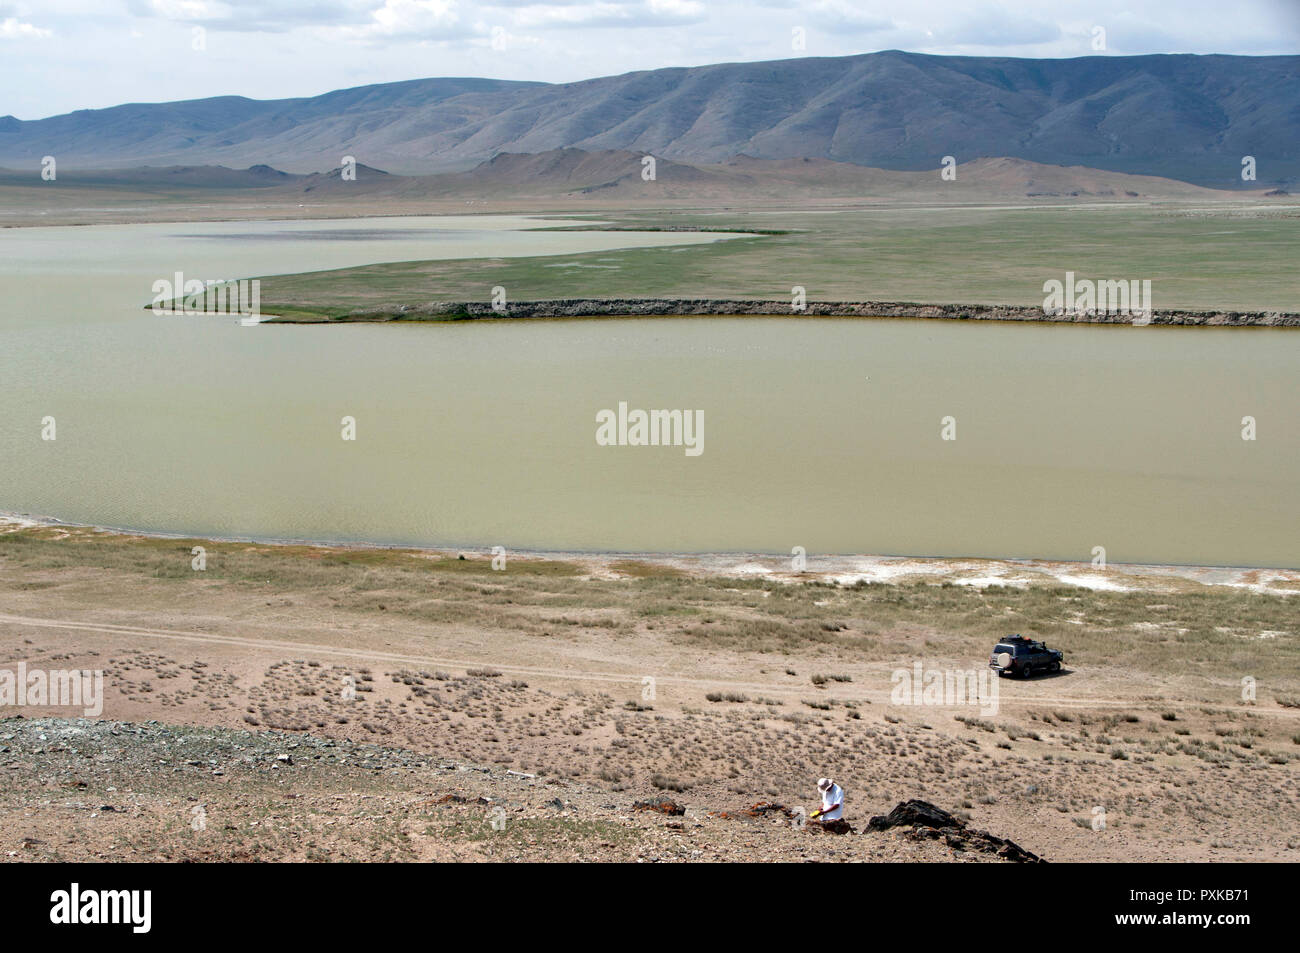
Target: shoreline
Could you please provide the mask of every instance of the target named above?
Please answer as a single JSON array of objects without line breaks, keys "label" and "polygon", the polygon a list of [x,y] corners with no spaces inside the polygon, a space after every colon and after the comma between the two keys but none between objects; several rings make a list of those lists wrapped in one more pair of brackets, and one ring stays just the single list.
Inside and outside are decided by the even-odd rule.
[{"label": "shoreline", "polygon": [[[1103,312],[1049,313],[1039,306],[980,304],[933,304],[883,301],[843,302],[809,301],[803,311],[795,311],[787,300],[627,298],[581,298],[513,302],[498,310],[484,301],[439,302],[359,309],[335,317],[298,303],[279,305],[284,314],[263,314],[259,324],[311,324],[460,321],[464,320],[608,317],[697,316],[746,316],[902,318],[1139,326],[1131,315]],[[1300,327],[1300,312],[1154,310],[1145,325],[1213,327]]]},{"label": "shoreline", "polygon": [[[506,560],[572,563],[592,577],[611,579],[635,577],[637,565],[662,573],[714,578],[753,579],[845,586],[926,582],[984,588],[999,586],[1019,588],[1046,584],[1109,592],[1172,591],[1192,586],[1221,587],[1275,595],[1300,595],[1300,568],[1123,563],[1110,562],[1103,568],[1087,562],[1036,558],[859,554],[808,554],[806,569],[796,572],[788,555],[765,553],[684,553],[602,552],[526,549],[505,551]],[[286,548],[297,547],[344,552],[378,551],[411,554],[421,558],[491,560],[493,555],[489,546],[446,547],[349,541],[214,536],[142,530],[67,522],[0,510],[0,534],[31,529],[59,529],[122,539],[195,540],[207,543]]]}]

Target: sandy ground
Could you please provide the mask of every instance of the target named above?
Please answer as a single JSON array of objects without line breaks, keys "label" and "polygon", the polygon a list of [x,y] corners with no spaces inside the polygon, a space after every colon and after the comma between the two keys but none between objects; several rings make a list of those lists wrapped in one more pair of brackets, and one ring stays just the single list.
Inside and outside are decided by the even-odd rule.
[{"label": "sandy ground", "polygon": [[[0,534],[0,670],[102,670],[105,700],[94,725],[29,721],[85,714],[69,707],[14,707],[0,727],[0,859],[233,859],[996,859],[896,832],[836,837],[795,825],[785,812],[745,814],[756,803],[814,810],[816,777],[832,775],[847,789],[848,820],[859,828],[900,801],[920,797],[1050,860],[1296,860],[1300,837],[1297,772],[1300,719],[1291,653],[1297,572],[843,557],[794,574],[785,560],[767,557],[526,557],[497,574],[486,556],[209,543],[209,570],[190,571],[189,543],[11,523]],[[1034,594],[1079,607],[1078,645],[1049,638],[1067,651],[1065,672],[1049,677],[989,682],[978,702],[899,702],[892,674],[915,666],[946,671],[984,668],[990,637],[963,631],[971,602],[998,627],[1034,630],[1033,619],[1011,619]],[[291,745],[379,745],[384,770],[292,757]],[[1111,628],[1135,598],[1151,622],[1124,623],[1124,637],[1163,644],[1161,659],[1107,657]],[[1208,643],[1180,647],[1176,633],[1198,623],[1166,617],[1217,611],[1221,600],[1233,622]],[[1244,645],[1260,683],[1256,699],[1243,700],[1234,668]],[[686,807],[680,818],[633,810],[635,801],[668,796]],[[942,597],[958,609],[889,605]],[[204,804],[206,829],[191,829],[193,805]],[[429,575],[412,592],[408,564]],[[504,809],[507,837],[490,822]]]}]

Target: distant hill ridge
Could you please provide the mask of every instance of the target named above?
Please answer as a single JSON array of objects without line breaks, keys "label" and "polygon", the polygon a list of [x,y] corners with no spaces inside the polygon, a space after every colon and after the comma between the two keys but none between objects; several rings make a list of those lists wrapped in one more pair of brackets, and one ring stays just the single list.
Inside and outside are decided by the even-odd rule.
[{"label": "distant hill ridge", "polygon": [[[885,170],[828,160],[806,158],[778,160],[738,156],[721,163],[699,166],[657,158],[652,179],[644,177],[643,154],[624,150],[587,151],[566,148],[535,154],[500,153],[468,171],[404,177],[357,162],[346,179],[341,168],[308,174],[288,173],[263,164],[241,169],[213,166],[144,167],[115,170],[73,170],[60,172],[59,182],[65,187],[171,193],[178,189],[222,190],[231,195],[247,190],[286,202],[310,193],[315,198],[432,201],[601,198],[622,203],[680,201],[722,204],[762,202],[780,204],[803,200],[898,200],[928,203],[1038,199],[1127,201],[1168,200],[1223,201],[1283,198],[1285,190],[1213,190],[1180,181],[1079,167],[1052,166],[1008,157],[977,159],[954,168],[955,178],[945,180],[939,169],[912,172]],[[0,169],[0,186],[34,187],[38,179],[37,172]]]},{"label": "distant hill ridge", "polygon": [[[53,154],[64,168],[119,168],[144,165],[268,165],[298,173],[337,167],[346,154],[371,167],[407,174],[466,170],[502,152],[536,154],[574,147],[590,153],[625,150],[689,164],[719,164],[741,154],[766,159],[822,159],[892,170],[934,169],[946,154],[963,163],[986,156],[1175,178],[1215,188],[1284,187],[1300,179],[1300,56],[1247,57],[1219,55],[1096,56],[1062,60],[932,56],[890,51],[863,55],[661,69],[563,84],[461,78],[416,80],[335,91],[317,97],[262,101],[233,96],[160,104],[132,104],[29,121],[0,118],[0,166],[26,168]],[[1241,160],[1256,156],[1259,183],[1241,182]]]}]

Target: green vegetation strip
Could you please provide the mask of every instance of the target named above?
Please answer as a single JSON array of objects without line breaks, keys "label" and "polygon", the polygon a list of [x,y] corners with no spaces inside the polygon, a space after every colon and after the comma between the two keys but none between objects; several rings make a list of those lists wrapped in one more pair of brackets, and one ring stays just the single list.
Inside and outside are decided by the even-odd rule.
[{"label": "green vegetation strip", "polygon": [[688,300],[789,302],[793,286],[806,287],[809,302],[950,304],[970,301],[962,310],[998,305],[1041,310],[1044,282],[1073,271],[1080,280],[1151,280],[1156,311],[1218,314],[1283,313],[1295,308],[1294,269],[1299,211],[1293,209],[1197,208],[1170,205],[1141,207],[852,209],[829,211],[624,212],[605,215],[615,229],[724,230],[772,232],[701,245],[609,250],[574,255],[405,262],[262,278],[262,309],[290,320],[451,320],[473,316],[473,308],[490,306],[493,287],[505,287],[508,301],[533,303],[589,299],[675,301]]}]

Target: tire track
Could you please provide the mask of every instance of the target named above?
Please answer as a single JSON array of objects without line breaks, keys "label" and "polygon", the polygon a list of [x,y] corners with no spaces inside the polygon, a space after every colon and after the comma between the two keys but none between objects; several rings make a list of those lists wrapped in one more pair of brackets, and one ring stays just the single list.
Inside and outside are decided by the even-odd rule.
[{"label": "tire track", "polygon": [[[611,684],[625,684],[639,689],[646,674],[575,670],[505,664],[494,661],[417,655],[304,642],[190,632],[132,625],[0,614],[0,625],[32,627],[149,638],[164,641],[239,647],[294,656],[312,655],[437,668],[490,668],[509,675]],[[740,689],[788,697],[808,696],[810,689],[735,680],[693,678],[688,676],[654,675],[655,684],[700,689]],[[1023,707],[1048,705],[1075,709],[1098,708],[1132,708],[1150,703],[1142,700],[1053,695],[1039,695],[1009,698],[1000,690],[997,704]],[[890,691],[860,689],[848,692],[836,691],[835,700],[889,703]],[[1300,710],[1256,708],[1251,713],[1293,719],[1300,718]],[[1238,711],[1238,707],[1182,700],[1178,702],[1221,711]],[[931,710],[969,710],[977,705],[951,706],[927,705],[914,707]]]}]

